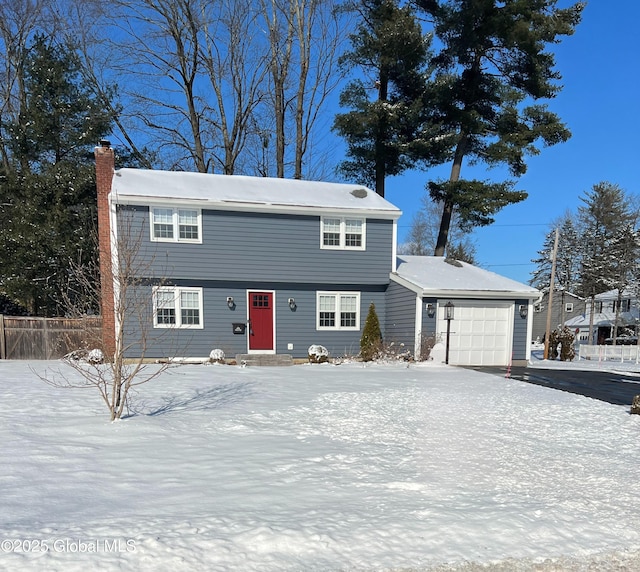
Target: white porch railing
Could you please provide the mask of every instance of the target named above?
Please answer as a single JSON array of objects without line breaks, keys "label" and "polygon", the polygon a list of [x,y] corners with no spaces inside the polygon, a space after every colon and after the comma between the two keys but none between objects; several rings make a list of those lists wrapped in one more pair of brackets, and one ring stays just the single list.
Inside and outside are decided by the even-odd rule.
[{"label": "white porch railing", "polygon": [[640,346],[636,345],[591,345],[581,344],[579,347],[579,359],[595,361],[616,361],[620,362],[631,361],[636,363],[640,363]]}]

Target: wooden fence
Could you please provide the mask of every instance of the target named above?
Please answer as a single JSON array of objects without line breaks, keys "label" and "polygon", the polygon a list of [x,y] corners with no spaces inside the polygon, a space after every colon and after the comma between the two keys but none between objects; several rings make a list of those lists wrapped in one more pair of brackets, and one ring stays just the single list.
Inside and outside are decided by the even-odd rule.
[{"label": "wooden fence", "polygon": [[33,360],[57,359],[76,349],[100,347],[101,331],[101,317],[78,319],[29,317],[8,317],[0,314],[0,359]]}]

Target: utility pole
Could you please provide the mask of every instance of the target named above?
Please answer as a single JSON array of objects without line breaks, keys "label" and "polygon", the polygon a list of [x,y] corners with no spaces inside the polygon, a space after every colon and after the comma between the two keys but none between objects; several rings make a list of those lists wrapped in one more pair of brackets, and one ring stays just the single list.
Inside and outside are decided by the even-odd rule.
[{"label": "utility pole", "polygon": [[552,263],[549,292],[547,310],[547,316],[544,351],[543,358],[547,361],[549,353],[549,341],[551,329],[551,324],[552,308],[554,287],[556,264],[557,252],[559,237],[559,231],[556,227],[554,244],[552,256]]}]

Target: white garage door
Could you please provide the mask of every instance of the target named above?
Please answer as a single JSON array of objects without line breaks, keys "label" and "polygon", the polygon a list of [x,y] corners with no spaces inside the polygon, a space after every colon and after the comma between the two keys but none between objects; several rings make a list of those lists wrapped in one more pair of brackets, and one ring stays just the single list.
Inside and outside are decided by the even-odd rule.
[{"label": "white garage door", "polygon": [[[449,363],[453,365],[509,365],[512,348],[514,304],[510,302],[476,301],[461,301],[453,300],[454,308],[454,317],[451,321],[450,330]],[[444,315],[446,300],[441,300],[438,305],[439,330],[443,343],[446,339],[446,322]]]}]

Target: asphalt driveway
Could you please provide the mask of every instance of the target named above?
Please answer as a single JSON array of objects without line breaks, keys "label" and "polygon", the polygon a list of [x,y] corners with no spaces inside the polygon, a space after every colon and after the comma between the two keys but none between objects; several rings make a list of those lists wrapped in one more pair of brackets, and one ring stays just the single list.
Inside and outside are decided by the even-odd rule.
[{"label": "asphalt driveway", "polygon": [[475,370],[504,377],[508,376],[517,380],[582,395],[617,405],[631,405],[634,396],[640,394],[640,366],[638,372],[620,372],[568,370],[535,368],[527,367],[511,367],[509,372],[507,367],[483,367],[476,366],[468,368]]}]

